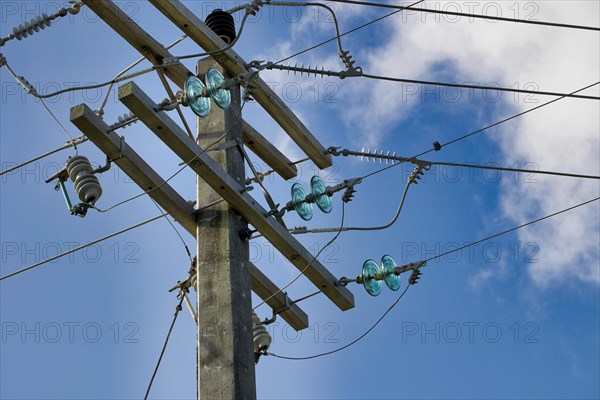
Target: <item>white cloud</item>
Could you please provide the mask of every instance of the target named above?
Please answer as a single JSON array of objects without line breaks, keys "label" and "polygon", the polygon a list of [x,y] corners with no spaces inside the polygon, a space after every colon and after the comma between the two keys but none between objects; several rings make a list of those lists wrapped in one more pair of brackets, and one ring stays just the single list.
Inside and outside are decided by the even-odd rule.
[{"label": "white cloud", "polygon": [[[415,12],[400,14],[379,23],[387,28],[388,41],[353,47],[352,36],[344,37],[344,45],[367,73],[413,79],[440,80],[480,84],[494,83],[500,86],[562,92],[570,92],[600,80],[600,42],[597,34],[587,31],[442,16]],[[533,163],[541,169],[599,174],[600,124],[598,103],[593,101],[565,99],[518,119],[488,136],[499,143],[503,153],[494,160],[508,165]],[[534,282],[542,288],[562,280],[567,267],[571,275],[584,282],[600,283],[599,248],[600,235],[598,206],[596,204],[522,230],[518,234],[521,242],[537,242],[539,263],[529,265],[529,272]],[[350,78],[343,81],[345,122],[351,132],[361,132],[348,137],[354,146],[376,147],[393,132],[392,128],[419,106],[423,88],[417,86]],[[598,183],[568,178],[536,177],[538,183],[504,181],[499,201],[504,219],[509,224],[526,222],[599,195]],[[599,2],[526,2],[484,3],[439,1],[427,7],[479,13],[484,9],[505,16],[599,26]],[[268,51],[269,59],[285,56],[328,35],[333,25],[315,22],[315,14],[307,13],[292,29],[292,41],[279,43]],[[525,110],[550,100],[550,97],[503,93],[501,102],[495,103],[493,120]],[[368,19],[380,14],[369,8],[343,7],[338,9],[341,23],[356,22],[362,10],[370,13]],[[335,69],[340,63],[335,52],[325,59],[312,52],[303,55],[301,60]],[[271,72],[278,82],[291,82],[293,78],[284,73]],[[488,280],[493,274],[481,273],[476,282]],[[481,99],[481,92],[463,91],[463,98],[473,94]],[[597,85],[585,94],[598,94],[600,89]]]},{"label": "white cloud", "polygon": [[[436,24],[435,16],[415,14],[387,20],[391,33],[387,42],[363,51],[357,58],[365,71],[374,74],[416,79],[449,80],[485,84],[493,81],[502,86],[537,89],[549,91],[570,92],[600,80],[600,42],[597,34],[587,31],[476,20],[471,22],[464,19],[450,24],[445,16]],[[511,165],[517,162],[533,162],[541,169],[599,174],[600,125],[598,101],[566,99],[523,117],[490,137],[498,141],[503,153],[496,161]],[[529,272],[534,282],[542,287],[562,282],[568,269],[569,275],[585,282],[600,283],[599,248],[600,237],[598,204],[594,204],[518,232],[521,242],[536,242],[539,247],[539,263],[529,265]],[[409,87],[365,80],[348,82],[351,93],[347,124],[365,133],[360,139],[374,146],[391,133],[390,128],[403,119],[418,106],[419,96],[406,95]],[[567,178],[543,177],[534,184],[504,180],[500,203],[505,219],[512,223],[522,223],[598,196],[598,182]],[[530,9],[530,3],[520,2],[521,18],[535,10],[535,19],[599,26],[599,2],[553,2],[535,3],[538,9]],[[504,94],[496,109],[497,117],[526,110],[551,99],[547,97]],[[516,10],[515,3],[501,3],[502,15],[513,17]],[[478,280],[488,279],[492,274],[483,273]],[[585,94],[599,94],[597,86]],[[364,119],[365,109],[370,110],[370,118]],[[449,2],[437,2],[442,10]]]}]

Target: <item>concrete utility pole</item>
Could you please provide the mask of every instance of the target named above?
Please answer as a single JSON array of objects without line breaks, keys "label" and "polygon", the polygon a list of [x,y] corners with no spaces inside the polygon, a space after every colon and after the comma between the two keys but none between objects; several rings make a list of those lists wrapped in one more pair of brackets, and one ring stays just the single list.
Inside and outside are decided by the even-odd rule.
[{"label": "concrete utility pole", "polygon": [[[286,295],[256,266],[249,262],[249,244],[241,239],[238,232],[249,223],[340,310],[345,311],[354,307],[354,297],[347,288],[338,284],[338,279],[296,239],[247,191],[243,158],[236,146],[229,146],[236,138],[287,181],[297,175],[296,166],[273,145],[240,116],[240,87],[231,88],[231,108],[222,111],[214,104],[208,116],[198,120],[198,141],[193,140],[165,111],[159,111],[159,104],[132,81],[119,87],[119,100],[160,140],[198,175],[197,203],[200,207],[220,198],[225,201],[205,210],[197,217],[194,208],[172,187],[121,137],[84,103],[71,109],[71,121],[189,233],[197,238],[197,299],[198,323],[197,339],[198,375],[198,399],[256,399],[251,303],[251,289],[294,329],[301,330],[309,326],[308,315],[296,304],[291,303]],[[154,65],[168,59],[172,63],[161,72],[183,91],[187,77],[194,74],[164,47],[129,17],[112,0],[81,0],[111,28]],[[326,149],[287,106],[260,77],[256,76],[252,82],[251,95],[266,112],[320,169],[333,165]],[[227,44],[179,0],[148,0],[151,4],[199,46],[207,51],[220,51]],[[219,53],[215,58],[201,61],[198,66],[199,78],[204,81],[206,71],[212,66],[220,70],[226,78],[246,74],[249,65],[232,48]],[[228,135],[220,141],[226,146],[203,152],[226,131]]]},{"label": "concrete utility pole", "polygon": [[[198,398],[203,400],[222,399],[256,399],[256,392],[251,307],[251,289],[249,267],[249,251],[248,242],[241,239],[239,233],[242,228],[247,227],[247,222],[225,201],[204,211],[197,222],[197,278],[196,282],[198,318],[197,331],[197,364]],[[238,140],[243,142],[242,123],[240,112],[240,90],[238,86],[231,88],[231,107],[226,110],[219,109],[213,102],[210,114],[205,118],[197,118],[198,145],[205,149],[224,133],[228,132],[222,143]],[[245,181],[244,160],[237,146],[211,152],[211,156],[222,169],[241,184]],[[222,198],[198,175],[197,180],[197,203],[198,207]],[[215,67],[227,77],[226,73],[213,59],[204,59],[198,63],[197,73],[202,79],[209,67]]]}]

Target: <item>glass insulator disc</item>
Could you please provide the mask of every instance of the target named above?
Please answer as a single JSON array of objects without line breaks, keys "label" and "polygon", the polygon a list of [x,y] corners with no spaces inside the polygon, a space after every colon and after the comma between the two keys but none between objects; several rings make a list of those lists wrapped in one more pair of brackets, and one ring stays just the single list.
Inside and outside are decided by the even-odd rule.
[{"label": "glass insulator disc", "polygon": [[307,221],[312,219],[313,213],[312,204],[308,203],[304,201],[307,195],[307,193],[303,186],[299,183],[293,183],[291,190],[291,199],[295,210],[301,218]]},{"label": "glass insulator disc", "polygon": [[380,272],[380,268],[374,260],[370,259],[364,262],[362,269],[362,275],[363,285],[366,291],[372,296],[378,296],[382,290],[382,286],[381,281],[376,280],[375,277],[378,272]]},{"label": "glass insulator disc", "polygon": [[384,276],[384,280],[386,284],[391,290],[396,291],[400,288],[400,280],[399,276],[395,275],[393,271],[394,267],[396,267],[396,264],[392,257],[388,255],[384,255],[381,260],[381,264]]},{"label": "glass insulator disc", "polygon": [[317,176],[313,176],[311,180],[311,188],[314,199],[317,206],[322,212],[326,213],[330,213],[332,210],[332,202],[330,197],[325,193],[326,189],[326,186],[324,182],[321,178]]},{"label": "glass insulator disc", "polygon": [[210,95],[213,100],[220,108],[225,109],[229,108],[231,103],[231,94],[229,89],[221,88],[221,84],[226,80],[223,76],[218,70],[213,68],[209,68],[206,74],[206,84],[208,91]]},{"label": "glass insulator disc", "polygon": [[210,99],[207,97],[202,97],[205,87],[201,80],[194,76],[189,76],[186,81],[184,93],[186,102],[195,114],[200,117],[205,117],[209,114],[211,106],[210,103]]}]

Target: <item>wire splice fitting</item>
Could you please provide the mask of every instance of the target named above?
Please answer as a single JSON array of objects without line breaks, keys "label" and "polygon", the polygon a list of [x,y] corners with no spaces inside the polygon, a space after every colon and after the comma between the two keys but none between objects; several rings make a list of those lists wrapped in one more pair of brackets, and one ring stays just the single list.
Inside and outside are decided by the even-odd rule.
[{"label": "wire splice fitting", "polygon": [[408,280],[408,284],[413,285],[417,283],[420,278],[420,277],[422,274],[420,270],[419,269],[413,270]]},{"label": "wire splice fitting", "polygon": [[417,165],[411,174],[409,178],[409,182],[413,184],[418,184],[421,178],[424,174],[423,169],[430,169],[426,166],[423,166]]}]

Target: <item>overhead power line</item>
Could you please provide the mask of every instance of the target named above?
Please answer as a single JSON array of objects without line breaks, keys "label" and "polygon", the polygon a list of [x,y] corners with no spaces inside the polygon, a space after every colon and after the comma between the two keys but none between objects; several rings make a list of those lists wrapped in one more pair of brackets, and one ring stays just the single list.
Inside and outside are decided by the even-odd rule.
[{"label": "overhead power line", "polygon": [[568,208],[562,210],[523,224],[506,230],[476,241],[460,247],[437,255],[429,258],[424,261],[428,262],[435,259],[440,258],[449,254],[474,246],[478,244],[492,239],[500,236],[520,229],[536,223],[550,218],[575,209],[594,202],[600,200],[600,196]]},{"label": "overhead power line", "polygon": [[345,217],[345,202],[342,202],[341,220],[340,227],[336,230],[336,234],[323,246],[305,267],[301,270],[299,274],[287,284],[273,293],[267,298],[253,308],[255,310],[264,304],[270,299],[290,286],[301,277],[312,264],[317,260],[321,253],[333,243],[335,242],[343,230],[344,223]]},{"label": "overhead power line", "polygon": [[[97,113],[101,116],[104,114],[104,108],[106,105],[110,96],[110,93],[115,83],[114,81],[119,78],[139,64],[146,60],[146,56],[143,56],[128,66],[120,72],[113,78],[113,82],[110,83],[109,87],[102,103]],[[164,48],[169,50],[182,41],[187,38],[187,35],[184,35],[179,38]]]},{"label": "overhead power line", "polygon": [[67,142],[62,146],[40,155],[29,160],[0,172],[0,176],[4,175],[8,173],[21,168],[27,165],[44,158],[61,151],[69,148],[73,147],[73,141],[77,145],[85,142],[89,140],[86,136],[75,137],[72,142],[71,140]]},{"label": "overhead power line", "polygon": [[[594,31],[600,31],[599,27],[560,23],[532,20],[525,20],[521,19],[504,17],[483,15],[449,11],[423,8],[412,8],[412,10],[420,12],[447,15],[458,16],[479,19],[508,22],[546,26],[564,28]],[[391,9],[402,10],[410,8],[406,6],[401,6],[383,3],[368,2],[364,1],[342,0],[329,0],[330,2],[347,4],[368,6]]]},{"label": "overhead power line", "polygon": [[[407,285],[405,289],[400,295],[388,308],[376,322],[364,333],[356,339],[348,344],[334,350],[317,354],[312,356],[298,357],[282,356],[271,352],[267,352],[266,355],[278,358],[295,361],[300,360],[307,360],[333,354],[343,350],[353,345],[362,339],[375,329],[379,324],[401,300],[411,285]],[[554,213],[518,226],[501,232],[487,237],[477,241],[447,252],[429,258],[424,262],[427,262],[464,249],[480,243],[517,230],[547,219],[586,205],[596,201],[600,200],[600,196],[596,198]]]},{"label": "overhead power line", "polygon": [[55,92],[44,94],[39,94],[35,88],[22,76],[18,76],[12,69],[6,61],[6,59],[2,59],[3,62],[0,66],[4,66],[17,83],[29,94],[40,99],[44,99],[54,97],[65,93],[86,90],[96,89],[115,84],[153,71],[157,68],[168,68],[172,64],[164,64],[159,67],[151,67],[126,75],[122,75],[119,77],[103,83],[66,88]]},{"label": "overhead power line", "polygon": [[56,122],[66,135],[68,137],[69,141],[74,149],[76,153],[78,152],[77,145],[74,139],[64,126],[59,120],[56,116],[47,105],[44,99],[40,99],[41,102],[44,107],[52,117],[55,122]]},{"label": "overhead power line", "polygon": [[293,66],[289,65],[285,66],[272,62],[268,62],[264,65],[260,65],[260,69],[274,69],[303,74],[318,76],[334,76],[343,79],[348,77],[357,78],[363,78],[395,82],[437,86],[465,89],[519,93],[536,95],[555,96],[562,98],[568,97],[592,100],[600,100],[600,97],[596,96],[579,95],[571,93],[566,93],[509,88],[498,86],[492,86],[490,83],[488,86],[469,84],[463,84],[446,82],[418,80],[367,74],[363,72],[361,68],[356,68],[343,71],[335,71],[320,69],[316,66],[314,68],[295,65]]},{"label": "overhead power line", "polygon": [[322,3],[306,3],[286,2],[270,1],[264,5],[275,6],[284,6],[288,7],[291,6],[320,7],[325,9],[331,14],[334,24],[336,32],[335,40],[337,40],[338,50],[341,56],[344,52],[341,41],[341,36],[337,16],[333,9],[327,5]]},{"label": "overhead power line", "polygon": [[[275,64],[279,64],[297,56],[313,50],[331,42],[338,40],[340,38],[357,31],[369,26],[403,11],[404,10],[397,10],[390,13],[384,15],[347,31],[332,38],[315,45],[284,58],[274,63]],[[413,9],[413,7],[425,1],[426,0],[419,0],[405,7],[404,9]]]},{"label": "overhead power line", "polygon": [[404,296],[408,290],[411,285],[407,285],[403,292],[400,295],[388,308],[378,320],[364,333],[356,339],[349,343],[341,347],[331,351],[325,352],[310,356],[300,357],[296,357],[282,356],[274,353],[268,352],[265,355],[288,360],[307,360],[329,355],[339,352],[355,344],[361,340],[365,337],[378,326],[381,321],[387,316],[400,301]]},{"label": "overhead power line", "polygon": [[394,163],[383,169],[377,170],[362,177],[363,180],[379,173],[387,169],[405,162],[411,162],[418,166],[408,180],[405,187],[397,210],[391,221],[385,225],[369,227],[356,227],[324,228],[308,229],[305,227],[294,228],[289,231],[293,234],[320,233],[326,233],[340,231],[366,231],[383,230],[392,226],[398,218],[403,207],[409,187],[420,178],[421,166],[425,169],[429,166],[436,165],[489,170],[549,175],[578,178],[583,179],[600,179],[600,176],[578,174],[550,171],[488,166],[472,164],[447,162],[434,162],[392,155],[388,155],[365,152],[357,152],[344,149],[331,153],[334,155],[354,156],[367,157],[375,159],[385,159],[386,163],[390,160]]},{"label": "overhead power line", "polygon": [[161,352],[154,370],[148,386],[144,398],[144,400],[148,398],[151,389],[155,378],[159,368],[167,346],[174,326],[180,311],[182,310],[182,304],[186,296],[185,292],[181,292],[181,298],[175,310],[176,310],[163,345]]},{"label": "overhead power line", "polygon": [[[506,118],[485,127],[469,133],[447,142],[440,145],[439,149],[455,143],[494,127],[531,112],[544,107],[560,100],[564,99],[567,96],[561,96],[561,97],[554,99],[522,112]],[[572,95],[580,92],[600,84],[600,80],[599,82],[594,83],[577,90],[570,93]],[[426,154],[436,150],[435,148],[431,148],[417,155],[414,157],[419,157]]]},{"label": "overhead power line", "polygon": [[152,218],[116,232],[78,247],[72,249],[49,258],[27,267],[0,277],[0,281],[22,273],[40,266],[69,254],[73,253],[106,240],[142,226],[161,218],[162,218],[169,214],[162,214]]},{"label": "overhead power line", "polygon": [[[186,253],[191,263],[193,263],[193,259],[190,251],[186,242],[185,241],[177,228],[169,218],[168,215],[165,219],[169,224],[172,228],[183,245]],[[164,212],[164,211],[156,201],[152,198],[150,198],[160,212]]]},{"label": "overhead power line", "polygon": [[[332,153],[336,155],[368,157],[375,160],[378,159],[388,161],[392,161],[390,168],[401,163],[407,162],[422,166],[426,169],[434,165],[447,166],[452,166],[464,168],[490,170],[512,172],[558,176],[586,179],[600,179],[600,176],[592,175],[570,173],[557,171],[537,170],[518,168],[502,167],[479,165],[471,163],[439,162],[423,160],[415,158],[409,158],[401,156],[378,154],[367,152],[359,152],[346,149]],[[386,169],[380,169],[365,175],[361,179],[366,179],[383,171]]]},{"label": "overhead power line", "polygon": [[[544,107],[565,98],[565,95],[552,100],[532,108],[516,114],[489,125],[485,127],[469,133],[452,140],[444,144],[440,145],[440,149],[444,147],[485,131],[519,117]],[[367,175],[367,177],[370,176],[375,175],[402,164],[399,163],[395,163],[382,168]],[[597,85],[600,84],[600,81],[587,86],[570,93],[572,94],[577,93]],[[434,147],[418,154],[411,158],[416,158],[436,150]]]},{"label": "overhead power line", "polygon": [[464,168],[479,169],[501,171],[536,174],[540,174],[556,176],[570,177],[584,179],[600,179],[600,176],[589,175],[569,173],[553,171],[521,169],[517,168],[499,167],[481,165],[460,163],[444,162],[438,162],[422,161],[430,165],[453,166]]},{"label": "overhead power line", "polygon": [[537,91],[522,89],[488,86],[462,84],[443,82],[418,80],[381,76],[362,73],[359,77],[363,77],[376,80],[380,80],[404,83],[411,83],[421,85],[427,85],[449,87],[478,90],[495,91],[518,93],[551,96],[555,96],[563,98],[567,97],[591,100],[600,100],[600,96],[595,96],[579,95],[570,93],[566,93],[543,91]]}]

